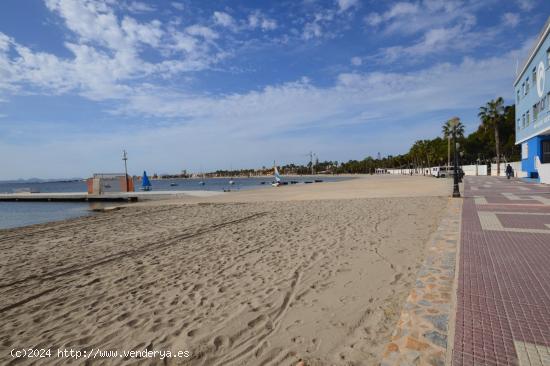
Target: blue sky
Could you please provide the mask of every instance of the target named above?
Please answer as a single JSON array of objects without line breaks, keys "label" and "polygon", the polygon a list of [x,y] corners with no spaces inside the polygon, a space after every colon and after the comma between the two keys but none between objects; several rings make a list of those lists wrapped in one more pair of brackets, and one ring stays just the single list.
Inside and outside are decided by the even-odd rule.
[{"label": "blue sky", "polygon": [[222,1],[4,0],[0,6],[0,179],[87,176],[95,172],[122,171],[121,151],[128,150],[130,173],[194,171],[269,166],[274,159],[279,163],[306,163],[309,150],[316,152],[321,160],[361,159],[368,155],[405,153],[414,140],[437,136],[444,121],[455,114],[461,117],[470,133],[478,124],[476,116],[479,106],[499,95],[511,104],[516,63],[522,63],[550,12],[550,2],[544,0],[370,1],[364,0]]}]

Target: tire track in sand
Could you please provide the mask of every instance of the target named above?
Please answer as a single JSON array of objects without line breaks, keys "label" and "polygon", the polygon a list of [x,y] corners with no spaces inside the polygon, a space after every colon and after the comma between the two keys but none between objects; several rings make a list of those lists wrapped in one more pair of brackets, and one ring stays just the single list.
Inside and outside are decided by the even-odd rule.
[{"label": "tire track in sand", "polygon": [[[166,248],[180,241],[209,233],[227,226],[236,224],[254,219],[260,217],[265,216],[268,212],[260,212],[242,218],[213,225],[193,233],[184,233],[158,242],[153,244],[147,244],[135,249],[121,252],[110,255],[84,266],[77,265],[58,271],[53,271],[40,276],[34,275],[29,276],[20,280],[5,284],[0,284],[0,288],[4,288],[31,281],[37,281],[41,283],[59,278],[65,276],[93,269],[97,267],[120,259],[143,254],[155,250]],[[15,303],[0,308],[0,313],[10,310],[49,293],[61,287],[56,287],[37,294],[33,295]]]},{"label": "tire track in sand", "polygon": [[280,306],[272,320],[269,316],[265,317],[260,316],[248,324],[252,327],[265,320],[265,329],[268,331],[258,337],[250,337],[236,346],[231,353],[214,363],[214,365],[231,365],[237,363],[246,356],[256,352],[262,348],[270,335],[278,331],[283,317],[287,312],[296,295],[300,282],[302,276],[300,271],[296,268],[291,283],[290,288],[286,293]]}]

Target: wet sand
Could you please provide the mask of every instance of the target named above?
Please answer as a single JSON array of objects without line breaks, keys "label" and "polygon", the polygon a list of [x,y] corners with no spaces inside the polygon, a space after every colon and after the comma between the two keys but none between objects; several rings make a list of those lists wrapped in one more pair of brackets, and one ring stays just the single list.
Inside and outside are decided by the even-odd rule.
[{"label": "wet sand", "polygon": [[[231,193],[218,196],[143,203],[95,216],[17,229],[0,231],[0,340],[0,364],[15,362],[8,355],[12,348],[35,347],[53,349],[151,350],[190,351],[189,358],[109,359],[87,360],[93,364],[280,365],[294,365],[302,359],[309,365],[374,365],[379,359],[424,256],[424,246],[448,203],[449,181],[420,177],[367,177],[343,182],[281,187]],[[66,364],[70,359],[53,357],[38,360],[38,364]],[[19,359],[20,364],[29,364],[37,360]],[[84,364],[83,360],[72,360],[74,364]]]}]

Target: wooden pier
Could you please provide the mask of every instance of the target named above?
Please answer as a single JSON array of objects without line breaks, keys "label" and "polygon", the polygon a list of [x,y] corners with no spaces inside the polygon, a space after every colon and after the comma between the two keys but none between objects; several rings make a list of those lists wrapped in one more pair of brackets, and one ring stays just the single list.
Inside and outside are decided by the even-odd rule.
[{"label": "wooden pier", "polygon": [[202,197],[223,194],[223,192],[211,191],[150,191],[148,192],[130,192],[108,193],[99,195],[89,194],[85,192],[42,193],[0,193],[0,201],[33,202],[135,202],[140,200],[164,199],[188,196],[200,196]]}]

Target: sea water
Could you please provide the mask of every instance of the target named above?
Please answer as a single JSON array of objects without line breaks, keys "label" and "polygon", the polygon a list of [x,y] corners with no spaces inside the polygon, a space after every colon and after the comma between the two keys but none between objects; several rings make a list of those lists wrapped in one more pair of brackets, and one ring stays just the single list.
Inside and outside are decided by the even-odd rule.
[{"label": "sea water", "polygon": [[[92,214],[91,208],[95,208],[98,203],[76,202],[0,202],[0,229],[12,228],[84,216]],[[233,191],[255,189],[271,187],[271,177],[254,177],[252,178],[223,178],[189,179],[173,179],[151,180],[153,192],[158,191],[189,191],[196,190],[219,191],[229,190]],[[43,193],[64,192],[84,192],[88,189],[85,181],[65,181],[63,182],[26,183],[0,183],[0,193],[12,193],[19,189],[29,189]],[[285,181],[295,180],[298,184],[316,179],[321,179],[325,182],[341,181],[350,178],[342,177],[325,176],[319,177],[302,176],[298,177],[284,177]],[[136,189],[140,188],[140,181],[135,180]],[[228,184],[230,180],[234,181],[233,185]],[[201,185],[202,180],[205,184]]]}]

